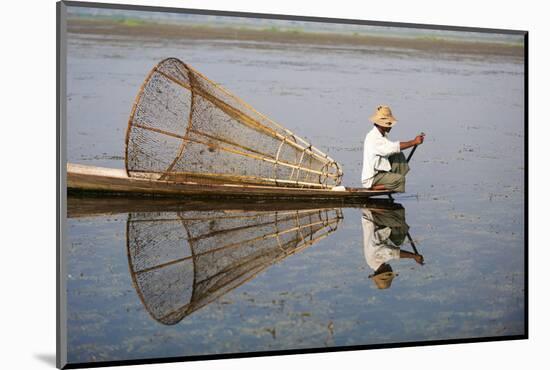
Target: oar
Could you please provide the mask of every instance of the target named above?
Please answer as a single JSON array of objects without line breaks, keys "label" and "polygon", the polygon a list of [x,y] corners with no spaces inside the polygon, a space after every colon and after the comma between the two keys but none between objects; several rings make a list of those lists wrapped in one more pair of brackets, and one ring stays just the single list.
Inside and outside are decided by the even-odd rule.
[{"label": "oar", "polygon": [[[411,236],[409,232],[407,232],[407,238],[408,238],[411,245],[415,254],[415,255],[420,256]],[[424,261],[422,256],[422,260],[420,262],[421,265],[424,265]]]},{"label": "oar", "polygon": [[[419,145],[415,145],[412,149],[408,156],[406,160],[407,163],[409,163],[409,162],[412,157],[418,146]],[[391,194],[388,194],[388,198],[392,201],[393,201],[393,198]],[[422,131],[421,134],[421,135],[425,135]]]},{"label": "oar", "polygon": [[407,232],[407,238],[408,238],[411,245],[415,253],[416,254],[418,255],[419,254],[417,249],[409,232]]},{"label": "oar", "polygon": [[[406,160],[407,162],[408,163],[412,157],[414,153],[418,146],[419,145],[415,145],[409,154]],[[421,134],[423,136],[425,135],[422,131]]]},{"label": "oar", "polygon": [[408,163],[412,157],[414,153],[418,146],[419,145],[415,145],[409,154],[406,160],[407,162]]},{"label": "oar", "polygon": [[[415,145],[409,154],[406,160],[407,164],[409,162],[418,146],[419,145]],[[388,194],[388,197],[392,202],[394,198],[393,198],[391,194]]]}]

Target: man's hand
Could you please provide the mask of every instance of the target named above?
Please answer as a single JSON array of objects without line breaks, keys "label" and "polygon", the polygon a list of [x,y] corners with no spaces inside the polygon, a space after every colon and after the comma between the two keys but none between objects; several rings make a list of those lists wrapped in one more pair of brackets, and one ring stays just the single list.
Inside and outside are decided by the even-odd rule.
[{"label": "man's hand", "polygon": [[418,264],[423,265],[424,263],[424,257],[422,255],[418,254],[417,253],[414,257],[415,260]]},{"label": "man's hand", "polygon": [[421,135],[416,136],[413,140],[400,142],[400,150],[404,150],[415,146],[423,143],[425,134],[423,132],[419,134]]},{"label": "man's hand", "polygon": [[414,145],[419,145],[423,143],[425,135],[424,133],[419,134],[421,135],[416,136],[414,140],[412,141],[416,144]]}]

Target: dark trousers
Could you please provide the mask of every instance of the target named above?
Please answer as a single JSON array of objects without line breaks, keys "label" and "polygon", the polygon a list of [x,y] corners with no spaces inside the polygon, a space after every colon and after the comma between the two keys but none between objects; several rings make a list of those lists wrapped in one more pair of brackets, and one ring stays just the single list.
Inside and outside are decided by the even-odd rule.
[{"label": "dark trousers", "polygon": [[387,190],[398,192],[405,192],[405,176],[409,171],[409,167],[404,154],[401,152],[388,156],[391,166],[391,171],[387,172],[378,172],[375,176],[373,180],[373,185],[384,185]]}]

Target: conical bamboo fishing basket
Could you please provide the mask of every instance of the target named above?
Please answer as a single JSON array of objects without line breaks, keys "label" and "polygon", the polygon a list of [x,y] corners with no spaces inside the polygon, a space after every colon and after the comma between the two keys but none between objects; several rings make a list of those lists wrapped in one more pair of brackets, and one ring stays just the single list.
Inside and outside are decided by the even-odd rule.
[{"label": "conical bamboo fishing basket", "polygon": [[210,80],[188,65],[175,58],[168,58],[156,65],[146,78],[136,98],[130,115],[126,138],[126,148],[125,165],[128,176],[165,180],[214,184],[229,183],[329,189],[341,183],[342,175],[341,167],[331,158],[298,136],[258,112],[236,96]]},{"label": "conical bamboo fishing basket", "polygon": [[340,208],[286,211],[203,211],[130,213],[127,222],[127,248],[129,267],[134,286],[145,308],[156,321],[168,325],[175,324],[190,314],[253,278],[273,264],[314,244],[336,230],[338,224],[343,217]]}]

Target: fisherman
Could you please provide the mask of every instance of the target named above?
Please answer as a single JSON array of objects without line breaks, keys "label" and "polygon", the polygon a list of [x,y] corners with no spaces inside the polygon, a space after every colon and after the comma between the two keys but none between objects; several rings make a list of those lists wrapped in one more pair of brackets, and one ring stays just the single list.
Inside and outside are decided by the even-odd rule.
[{"label": "fisherman", "polygon": [[405,210],[403,207],[394,209],[388,209],[365,208],[362,212],[363,241],[364,245],[364,254],[367,265],[373,269],[374,273],[368,276],[379,289],[385,289],[390,288],[393,280],[398,274],[393,272],[391,265],[388,263],[392,260],[408,258],[414,259],[420,265],[424,264],[424,259],[422,255],[402,250],[400,247],[403,243],[410,227],[405,223]]},{"label": "fisherman", "polygon": [[397,141],[393,142],[387,139],[387,135],[391,130],[397,121],[388,106],[380,105],[374,114],[370,117],[370,121],[374,123],[374,127],[366,136],[364,143],[364,150],[362,176],[362,183],[363,187],[373,190],[387,190],[397,192],[405,192],[405,176],[409,170],[408,164],[402,150],[422,144],[424,140],[423,132],[412,140],[401,142]]}]

